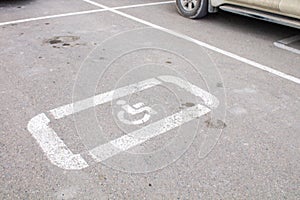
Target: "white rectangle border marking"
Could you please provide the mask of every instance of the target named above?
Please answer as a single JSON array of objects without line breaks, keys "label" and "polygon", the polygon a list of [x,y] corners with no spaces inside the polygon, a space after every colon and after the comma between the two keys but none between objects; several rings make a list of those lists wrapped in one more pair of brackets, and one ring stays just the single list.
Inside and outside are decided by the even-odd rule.
[{"label": "white rectangle border marking", "polygon": [[[219,102],[217,98],[206,91],[180,78],[166,75],[152,78],[104,93],[79,101],[56,108],[49,111],[47,113],[57,120],[87,109],[97,106],[128,95],[145,90],[163,83],[171,83],[182,88],[193,95],[202,99],[204,105],[197,104],[194,106],[183,110],[143,127],[126,135],[122,136],[107,143],[101,144],[93,149],[88,151],[87,154],[96,162],[100,162],[147,141],[148,140],[175,128],[180,126],[185,123],[209,113],[213,109],[218,108]],[[63,169],[70,170],[78,170],[88,167],[89,165],[81,154],[74,154],[60,138],[54,130],[49,126],[50,120],[45,113],[41,113],[32,118],[28,123],[27,128],[30,133],[40,146],[45,154],[51,162],[53,164]]]}]

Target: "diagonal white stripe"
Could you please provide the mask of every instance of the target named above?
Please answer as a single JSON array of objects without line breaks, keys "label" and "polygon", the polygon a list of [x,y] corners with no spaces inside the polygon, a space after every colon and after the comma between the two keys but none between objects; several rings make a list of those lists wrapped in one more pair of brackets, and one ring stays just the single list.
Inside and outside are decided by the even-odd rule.
[{"label": "diagonal white stripe", "polygon": [[0,22],[0,26],[8,25],[12,24],[16,24],[28,22],[43,20],[48,19],[59,18],[64,17],[81,15],[94,13],[106,11],[112,9],[117,9],[115,10],[122,9],[135,8],[139,7],[152,6],[166,4],[174,3],[174,1],[165,1],[163,2],[157,2],[153,3],[139,4],[124,6],[115,7],[108,9],[100,9],[83,11],[68,13],[53,15],[39,17],[23,19],[5,22]]},{"label": "diagonal white stripe", "polygon": [[144,20],[125,13],[95,2],[90,0],[83,0],[83,1],[99,7],[105,9],[106,9],[114,13],[135,21],[159,30],[170,34],[201,46],[211,50],[227,56],[256,68],[270,73],[277,76],[293,82],[299,84],[300,84],[300,79],[272,68],[248,59],[227,51],[216,47],[188,36],[174,31],[160,26]]}]

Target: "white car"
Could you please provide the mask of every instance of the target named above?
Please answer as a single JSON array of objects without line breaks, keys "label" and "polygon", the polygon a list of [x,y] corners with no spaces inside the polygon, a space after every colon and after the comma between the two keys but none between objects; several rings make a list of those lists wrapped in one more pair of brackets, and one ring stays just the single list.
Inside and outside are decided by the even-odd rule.
[{"label": "white car", "polygon": [[177,10],[178,8],[179,13],[185,17],[193,19],[205,17],[209,13],[213,13],[218,11],[219,9],[252,17],[281,24],[286,25],[297,28],[300,28],[300,0],[176,0]]}]

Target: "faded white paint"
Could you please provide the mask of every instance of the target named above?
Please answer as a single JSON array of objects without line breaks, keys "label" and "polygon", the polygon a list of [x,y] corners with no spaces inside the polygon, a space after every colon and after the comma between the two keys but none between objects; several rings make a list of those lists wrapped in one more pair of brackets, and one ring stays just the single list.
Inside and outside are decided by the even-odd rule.
[{"label": "faded white paint", "polygon": [[160,26],[139,18],[133,16],[112,8],[111,8],[90,0],[82,0],[84,1],[91,4],[108,10],[114,13],[122,16],[132,20],[148,26],[167,33],[183,39],[190,42],[194,43],[198,45],[219,53],[227,56],[234,59],[247,64],[258,69],[265,71],[280,77],[298,84],[300,84],[300,79],[291,75],[287,74],[264,65],[258,63],[249,59],[245,58],[235,54],[206,43],[195,39],[188,36]]},{"label": "faded white paint", "polygon": [[276,42],[274,42],[274,45],[279,48],[292,52],[298,54],[300,54],[300,50],[289,46],[288,45],[295,42],[300,41],[300,35],[295,35],[297,36],[294,36],[280,40]]},{"label": "faded white paint", "polygon": [[[129,125],[139,125],[147,122],[152,117],[150,116],[158,113],[150,107],[149,106],[145,106],[143,102],[140,102],[135,104],[131,107],[130,105],[126,104],[122,106],[122,109],[124,110],[119,111],[117,115],[118,119],[123,123]],[[129,120],[125,118],[125,114],[134,115],[141,114],[139,113],[144,113],[143,117],[141,119],[135,120]],[[119,103],[117,101],[117,104],[121,105],[120,104],[120,100]]]},{"label": "faded white paint", "polygon": [[[28,22],[37,21],[41,20],[58,18],[72,16],[82,15],[106,11],[109,9],[98,9],[94,10],[91,10],[83,11],[68,13],[53,15],[39,17],[23,19],[15,20],[14,21],[0,22],[0,26],[3,26],[13,24],[18,24]],[[174,1],[162,1],[164,2],[159,2],[140,4],[124,6],[114,7],[111,9],[124,9],[141,7],[152,6],[166,4],[174,3]]]},{"label": "faded white paint", "polygon": [[48,125],[50,121],[48,117],[43,113],[41,113],[30,120],[27,126],[28,130],[31,134],[36,140],[48,158],[53,164],[64,169],[81,169],[87,167],[88,165],[84,159],[78,154],[73,154],[70,150],[58,136],[52,128]]},{"label": "faded white paint", "polygon": [[[159,77],[149,79],[104,93],[70,104],[65,105],[54,109],[47,112],[50,114],[57,120],[75,113],[95,106],[100,105],[125,96],[148,89],[155,86],[166,83],[171,83],[186,90],[197,97],[200,97],[203,101],[205,105],[198,104],[192,107],[183,110],[158,121],[150,124],[138,130],[111,141],[105,144],[101,144],[87,153],[97,162],[105,160],[121,152],[143,143],[148,140],[156,136],[164,133],[207,113],[218,106],[219,102],[216,97],[189,82],[174,76],[159,76]],[[49,127],[49,119],[43,112],[30,120],[27,127],[29,131],[41,147],[45,154],[52,163],[53,164],[64,169],[74,170],[75,169],[81,169],[89,166],[80,154],[73,154],[71,151],[58,136],[53,129]],[[144,104],[140,103],[134,105],[135,109],[143,108]],[[137,112],[131,110],[133,114]]]},{"label": "faded white paint", "polygon": [[154,79],[147,79],[149,80],[139,82],[131,85],[127,86],[111,91],[94,96],[71,104],[69,104],[53,109],[49,111],[53,116],[55,119],[59,119],[67,116],[95,106],[109,102],[113,100],[113,99],[117,99],[143,90],[148,89],[154,86],[161,84],[160,80]]},{"label": "faded white paint", "polygon": [[123,136],[107,143],[99,146],[93,149],[89,152],[92,157],[98,162],[100,162],[129,149],[145,142],[150,139],[162,134],[194,119],[202,116],[206,114],[212,110],[199,104],[198,105],[191,107],[169,116],[163,119],[153,123],[138,130]]}]

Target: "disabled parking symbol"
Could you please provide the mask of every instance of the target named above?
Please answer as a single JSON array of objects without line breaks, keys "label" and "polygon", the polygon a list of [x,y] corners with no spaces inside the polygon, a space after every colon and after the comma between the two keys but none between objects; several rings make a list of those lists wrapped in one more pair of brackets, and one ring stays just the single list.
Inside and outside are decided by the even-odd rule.
[{"label": "disabled parking symbol", "polygon": [[[218,107],[219,103],[218,99],[213,95],[208,92],[189,82],[178,77],[169,75],[164,75],[145,80],[113,90],[79,101],[58,107],[43,113],[38,114],[30,120],[27,126],[28,130],[39,145],[44,153],[52,164],[66,170],[79,170],[88,167],[91,163],[82,157],[83,154],[87,155],[95,162],[101,162],[111,158],[127,150],[142,144],[151,139],[167,132],[204,115],[210,112]],[[124,124],[129,125],[141,125],[140,129],[134,131],[88,150],[75,155],[54,130],[50,125],[50,118],[54,118],[53,122],[66,117],[93,107],[99,106],[116,100],[117,104],[120,108],[117,114],[117,119]],[[150,120],[152,116],[157,115],[157,111],[150,106],[152,105],[147,105],[143,102],[139,102],[131,105],[122,98],[132,94],[146,90],[163,84],[172,84],[186,91],[195,97],[200,99],[202,103],[196,104],[190,107],[183,109],[164,118],[153,122],[149,124],[145,124]],[[131,116],[140,115],[140,118],[131,120]]]},{"label": "disabled parking symbol", "polygon": [[[138,125],[143,124],[148,121],[151,117],[153,115],[158,113],[155,110],[148,106],[145,106],[143,102],[141,102],[137,103],[132,106],[131,106],[128,104],[125,103],[127,102],[123,100],[119,100],[118,102],[117,100],[117,104],[122,106],[122,110],[118,112],[117,117],[122,123],[129,125]],[[141,119],[135,120],[131,120],[131,121],[125,118],[125,113],[126,113],[129,115],[136,115],[142,113],[144,113],[143,117]]]}]

